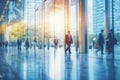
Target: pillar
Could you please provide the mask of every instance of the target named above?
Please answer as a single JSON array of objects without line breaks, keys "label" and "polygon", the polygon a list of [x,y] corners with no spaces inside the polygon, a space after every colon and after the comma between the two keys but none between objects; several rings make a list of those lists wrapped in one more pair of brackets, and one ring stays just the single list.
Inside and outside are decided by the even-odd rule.
[{"label": "pillar", "polygon": [[42,40],[42,48],[44,51],[45,38],[45,1],[43,1],[42,4],[42,15],[41,13],[42,17],[41,20],[42,18],[42,24],[41,28],[42,30],[41,29],[42,33],[41,31],[42,35],[41,34],[42,38],[41,36]]},{"label": "pillar", "polygon": [[80,53],[87,53],[88,51],[88,45],[87,32],[87,9],[86,8],[87,0],[79,0],[79,17],[78,15],[79,19],[79,27],[78,25],[79,30],[78,34],[79,40],[79,47],[80,51],[79,49]]},{"label": "pillar", "polygon": [[114,34],[114,0],[112,0],[112,28]]},{"label": "pillar", "polygon": [[109,0],[105,0],[105,37],[107,37],[110,27],[110,8],[108,2],[109,4]]},{"label": "pillar", "polygon": [[64,3],[64,18],[65,22],[64,20],[65,24],[64,22],[65,26],[65,34],[69,29],[70,31],[69,18],[69,0],[65,0]]}]

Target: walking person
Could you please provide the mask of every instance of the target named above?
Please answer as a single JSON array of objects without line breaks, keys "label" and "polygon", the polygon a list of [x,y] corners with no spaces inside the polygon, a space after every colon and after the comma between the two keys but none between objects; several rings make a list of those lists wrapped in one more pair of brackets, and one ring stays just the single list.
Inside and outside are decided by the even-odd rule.
[{"label": "walking person", "polygon": [[[71,36],[70,31],[67,32],[69,33],[65,35],[65,54],[68,50],[70,55],[71,53],[71,49],[70,49],[72,42],[73,44],[72,35]],[[67,45],[67,49],[66,47]]]},{"label": "walking person", "polygon": [[55,50],[58,46],[58,39],[56,37],[54,40]]},{"label": "walking person", "polygon": [[18,50],[21,50],[22,41],[19,39],[17,41]]},{"label": "walking person", "polygon": [[8,43],[7,39],[4,43],[4,45],[7,49]]},{"label": "walking person", "polygon": [[99,48],[100,49],[96,50],[96,53],[101,50],[101,53],[103,56],[104,52],[103,54],[104,46],[104,38],[103,34],[104,30],[101,30],[101,32],[99,34],[97,42],[98,42]]},{"label": "walking person", "polygon": [[30,45],[29,46],[29,41],[28,38],[25,42],[26,51],[27,49],[28,51],[28,49]]},{"label": "walking person", "polygon": [[8,42],[7,39],[4,43],[4,48],[7,53],[8,47]]},{"label": "walking person", "polygon": [[113,30],[109,30],[111,31],[109,32],[107,37],[106,40],[106,45],[108,53],[113,53],[114,55],[114,46],[117,42],[116,38],[114,36]]}]

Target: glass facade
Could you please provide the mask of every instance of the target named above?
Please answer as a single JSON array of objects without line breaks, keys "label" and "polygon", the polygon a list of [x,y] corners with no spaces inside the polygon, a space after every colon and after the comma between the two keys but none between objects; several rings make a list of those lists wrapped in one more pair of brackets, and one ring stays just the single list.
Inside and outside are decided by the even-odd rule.
[{"label": "glass facade", "polygon": [[[120,20],[120,13],[119,15],[120,7],[120,1],[118,0],[109,0],[109,12],[110,16],[109,14],[110,20],[110,28],[112,28],[112,16],[113,14],[114,24],[114,29],[115,33],[120,33],[120,26],[119,28]],[[113,9],[113,10],[112,11],[112,9]]]},{"label": "glass facade", "polygon": [[100,30],[103,29],[104,29],[105,25],[105,1],[103,0],[93,0],[93,31],[95,34],[99,34]]},{"label": "glass facade", "polygon": [[120,11],[120,1],[118,0],[113,0],[113,9],[114,23],[114,32],[116,37],[118,41],[119,43],[120,41],[120,13],[119,15]]},{"label": "glass facade", "polygon": [[25,4],[24,15],[24,22],[26,25],[26,34],[27,38],[31,39],[29,40],[34,40],[35,38],[39,39],[40,38],[39,34],[41,33],[41,24],[40,26],[41,20],[40,21],[41,15],[41,2],[43,1],[39,0],[25,0]]},{"label": "glass facade", "polygon": [[114,29],[115,33],[120,33],[120,0],[113,0],[114,2],[113,3],[114,15]]},{"label": "glass facade", "polygon": [[93,11],[92,9],[93,13],[93,33],[94,35],[92,36],[97,35],[99,34],[101,29],[104,29],[105,30],[107,26],[108,28],[106,29],[113,29],[116,37],[119,43],[120,39],[119,40],[120,36],[120,13],[119,15],[120,9],[120,1],[118,0],[111,0],[105,1],[97,0],[93,0]]},{"label": "glass facade", "polygon": [[24,15],[24,0],[6,0],[6,4],[7,4],[6,10],[4,9],[6,13],[5,17],[6,16],[5,20],[6,19],[6,21],[4,21],[4,24],[2,24],[7,26],[4,28],[4,40],[12,41],[17,39],[17,38],[22,36],[23,35],[22,32],[24,32],[24,29],[22,21],[23,21]]}]

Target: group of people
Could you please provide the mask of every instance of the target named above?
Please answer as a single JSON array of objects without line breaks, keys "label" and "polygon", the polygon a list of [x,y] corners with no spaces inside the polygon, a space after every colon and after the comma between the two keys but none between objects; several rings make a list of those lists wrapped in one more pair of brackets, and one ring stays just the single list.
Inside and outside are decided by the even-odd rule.
[{"label": "group of people", "polygon": [[3,42],[0,42],[0,47],[7,47],[8,45],[8,41],[7,40]]},{"label": "group of people", "polygon": [[[97,40],[96,43],[93,44],[93,46],[97,46],[95,44],[97,43],[99,46],[99,48],[97,48],[96,53],[99,51],[101,51],[101,54],[105,54],[103,53],[104,49],[104,45],[106,42],[106,48],[109,53],[114,53],[114,46],[117,42],[117,41],[114,35],[113,30],[110,30],[106,38],[107,39],[105,39],[103,34],[104,30],[100,30],[102,31],[100,32]],[[71,53],[71,48],[70,50],[71,45],[73,42],[72,36],[69,30],[68,32],[65,36],[65,52],[66,54],[68,50],[70,55]],[[22,50],[21,49],[22,42],[19,38],[16,43],[18,48],[18,49]],[[27,50],[30,46],[29,40],[27,39],[26,38],[25,45],[25,46]],[[56,49],[58,45],[58,40],[56,37],[54,40],[54,45]],[[7,47],[8,45],[8,41],[3,42],[5,43],[0,43],[0,46],[3,46]]]},{"label": "group of people", "polygon": [[[18,50],[21,50],[22,44],[23,43],[21,39],[19,39],[15,42],[16,41],[10,42],[7,41],[7,40],[3,42],[0,42],[0,46],[6,46],[4,47],[10,46],[14,47],[14,46],[18,48]],[[68,31],[68,32],[65,36],[65,54],[68,50],[70,55],[71,53],[71,49],[70,49],[72,42],[73,44],[72,35],[71,36],[70,31]],[[30,42],[27,38],[25,41],[25,45],[24,45],[26,48],[27,49],[31,46]],[[58,45],[58,39],[56,37],[54,40],[54,45],[56,49]]]},{"label": "group of people", "polygon": [[[17,39],[17,41],[10,41],[10,42],[6,40],[4,42],[0,42],[0,47],[8,48],[6,47],[10,46],[13,47],[17,47],[19,51],[20,50],[21,50],[22,45],[23,41],[21,39]],[[27,39],[26,38],[24,45],[25,43],[24,47],[25,46],[27,50],[31,45],[30,41]]]},{"label": "group of people", "polygon": [[106,48],[109,54],[110,53],[114,53],[114,46],[117,42],[116,38],[115,38],[112,28],[108,33],[107,37],[106,38],[105,40],[103,33],[105,31],[103,30],[102,29],[98,37],[97,42],[99,46],[99,47],[96,51],[96,53],[101,50],[101,54],[105,54],[103,53],[104,49],[104,45],[106,42]]},{"label": "group of people", "polygon": [[22,41],[19,39],[17,41],[18,50],[21,50]]}]

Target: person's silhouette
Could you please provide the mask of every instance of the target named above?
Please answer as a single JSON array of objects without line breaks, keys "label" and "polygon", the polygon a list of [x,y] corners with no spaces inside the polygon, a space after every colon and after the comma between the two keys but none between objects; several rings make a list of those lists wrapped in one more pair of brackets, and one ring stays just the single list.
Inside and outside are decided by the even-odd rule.
[{"label": "person's silhouette", "polygon": [[[69,53],[70,55],[71,53],[71,49],[70,49],[72,42],[73,44],[72,35],[71,36],[70,31],[67,32],[69,33],[65,35],[65,46],[66,50],[65,48],[65,53],[66,53],[68,49]],[[66,47],[67,46],[67,49]]]}]

